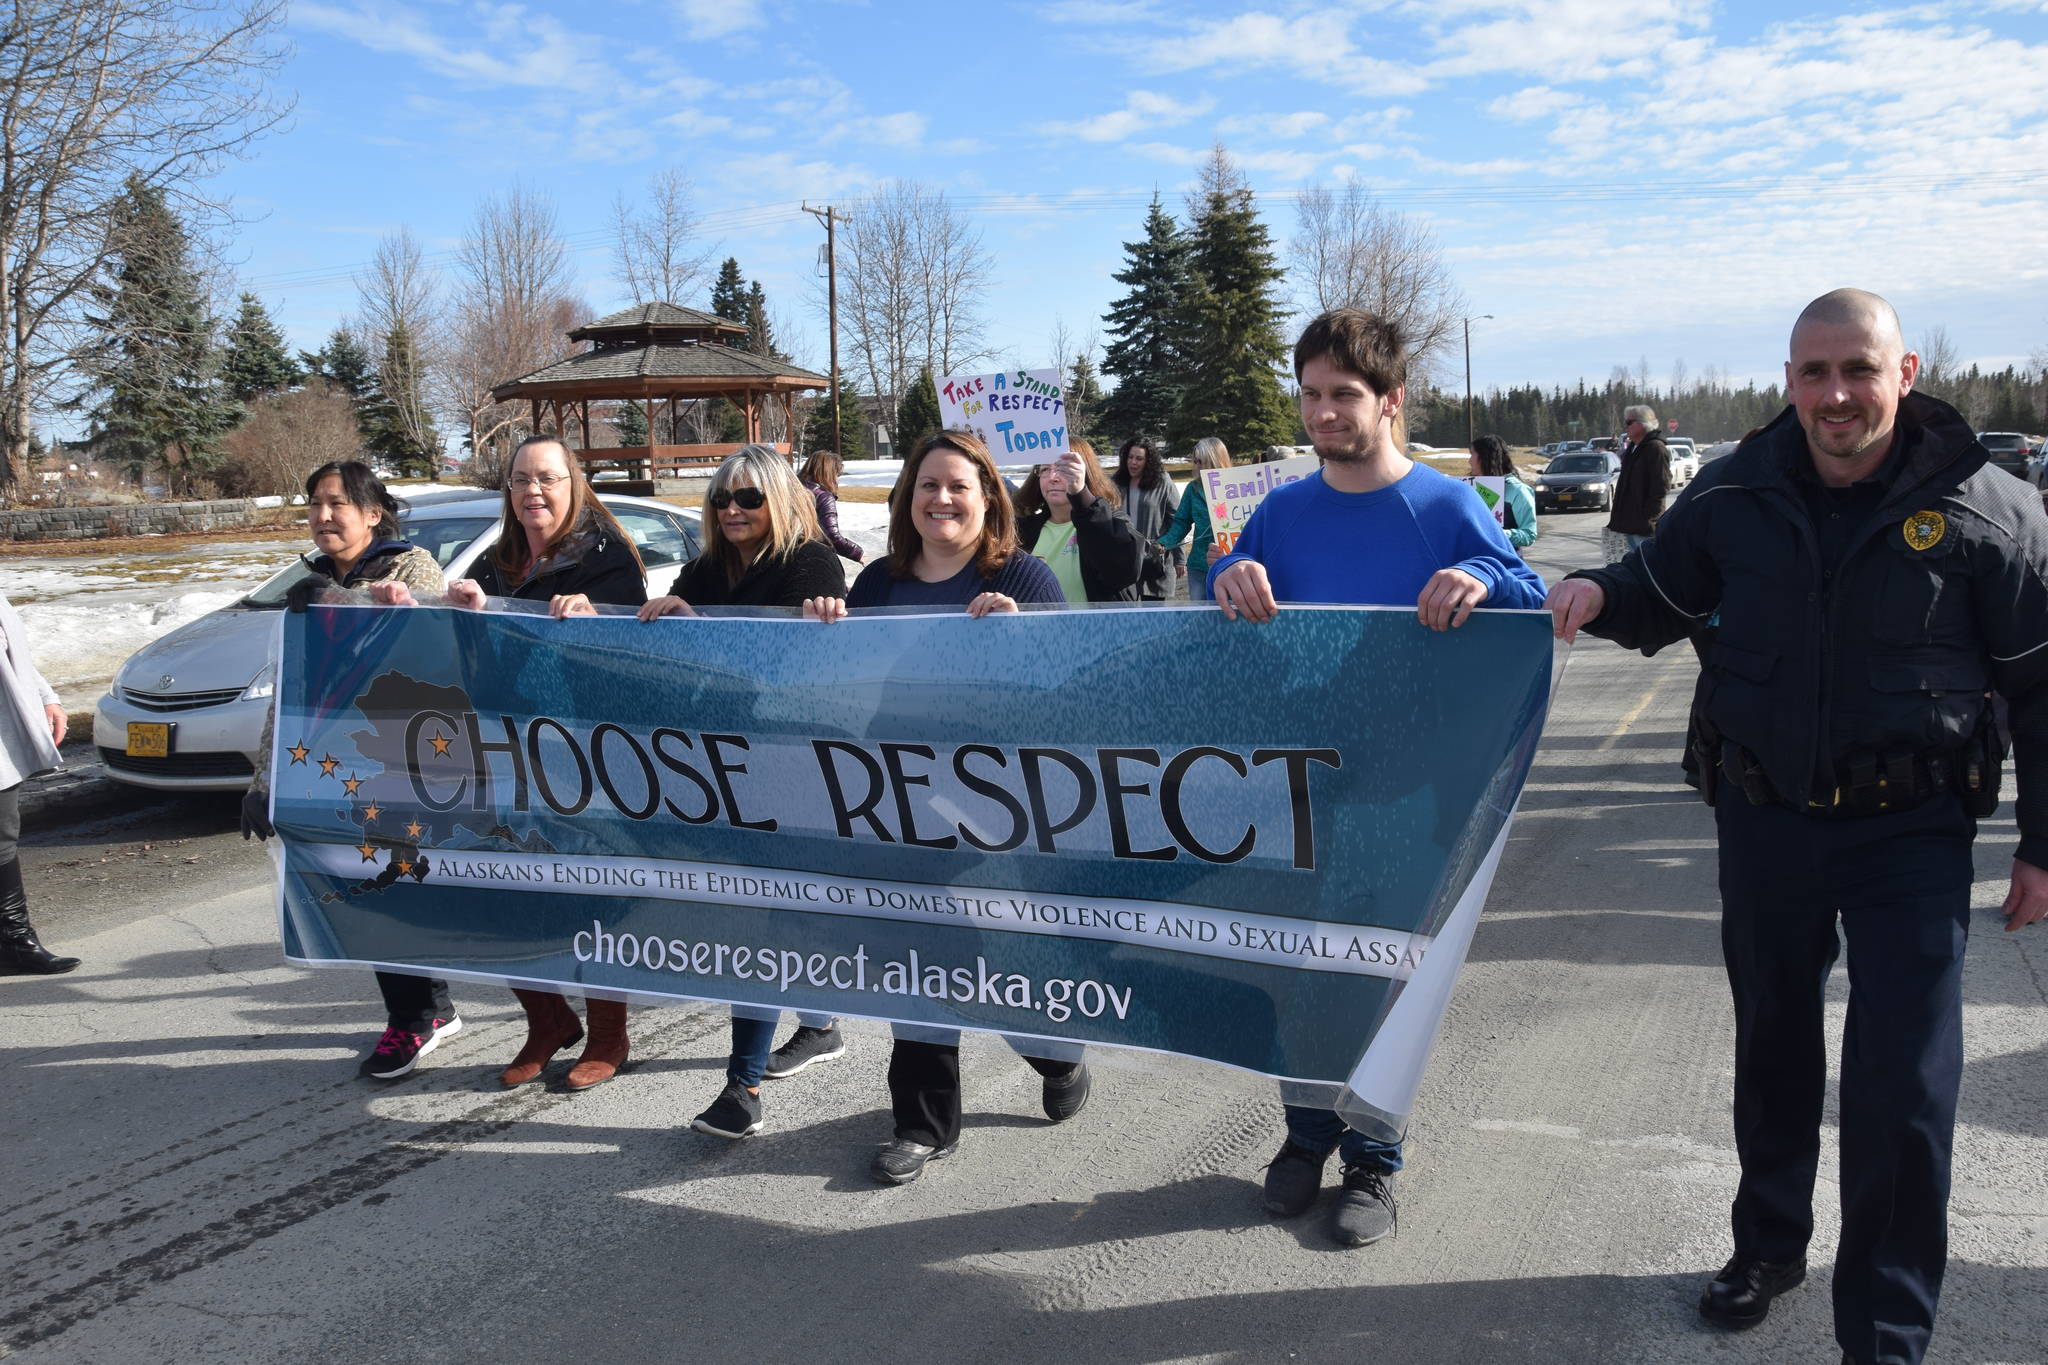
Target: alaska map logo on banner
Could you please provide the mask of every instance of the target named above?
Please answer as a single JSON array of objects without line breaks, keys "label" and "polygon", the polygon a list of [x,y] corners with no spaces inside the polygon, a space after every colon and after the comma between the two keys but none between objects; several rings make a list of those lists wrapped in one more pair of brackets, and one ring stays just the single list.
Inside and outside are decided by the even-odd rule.
[{"label": "alaska map logo on banner", "polygon": [[[614,996],[735,1002],[1002,1033],[1020,1045],[1091,1043],[1184,1054],[1304,1084],[1329,1101],[1352,1089],[1380,1114],[1405,1115],[1544,719],[1552,667],[1549,617],[1539,612],[1480,612],[1460,631],[1428,632],[1408,609],[1289,608],[1266,627],[1226,621],[1213,611],[1134,609],[989,617],[864,615],[831,625],[781,618],[568,618],[423,607],[320,606],[284,615],[273,784],[284,949],[291,960],[597,990]],[[1168,702],[1156,686],[1163,661],[1200,659]]]}]

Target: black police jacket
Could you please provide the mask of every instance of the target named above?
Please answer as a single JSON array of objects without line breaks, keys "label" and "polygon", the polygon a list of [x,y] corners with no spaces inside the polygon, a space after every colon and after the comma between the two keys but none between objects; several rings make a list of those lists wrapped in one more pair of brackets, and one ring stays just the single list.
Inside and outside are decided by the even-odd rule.
[{"label": "black police jacket", "polygon": [[1697,633],[1718,611],[1718,631],[1707,649],[1695,707],[1721,735],[1753,752],[1780,794],[1814,796],[1815,775],[1853,750],[1924,754],[1960,750],[1975,730],[1990,687],[2007,698],[2018,778],[2019,858],[2048,868],[2048,523],[2038,491],[1993,466],[1958,412],[1936,399],[1909,393],[1899,408],[1896,472],[1876,511],[1842,556],[1831,583],[1824,581],[1815,531],[1792,469],[1809,456],[1804,432],[1790,408],[1727,457],[1707,466],[1659,521],[1656,534],[1619,564],[1572,574],[1601,583],[1607,600],[1590,633],[1649,653]]}]

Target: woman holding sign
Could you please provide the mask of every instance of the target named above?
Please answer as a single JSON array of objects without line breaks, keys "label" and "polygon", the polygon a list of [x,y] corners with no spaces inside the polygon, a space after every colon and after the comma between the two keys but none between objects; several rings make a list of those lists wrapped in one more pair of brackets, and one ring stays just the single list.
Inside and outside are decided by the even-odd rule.
[{"label": "woman holding sign", "polygon": [[1136,602],[1146,547],[1119,508],[1119,498],[1088,442],[1076,440],[1069,451],[1050,464],[1036,466],[1015,499],[1019,546],[1052,569],[1067,602]]},{"label": "woman holding sign", "polygon": [[[451,583],[446,596],[452,605],[482,611],[491,597],[546,601],[554,618],[589,612],[591,602],[637,607],[645,602],[644,568],[629,536],[596,498],[580,466],[557,437],[534,434],[517,446],[505,480],[500,530],[495,550],[479,560],[476,577]],[[559,991],[513,988],[527,1016],[527,1039],[499,1078],[503,1087],[516,1087],[536,1079],[556,1053],[586,1038],[583,1022]],[[629,1056],[626,1004],[586,997],[589,1027],[583,1053],[564,1080],[568,1090],[582,1090],[611,1079]]]},{"label": "woman holding sign", "polygon": [[1219,437],[1204,437],[1195,444],[1192,454],[1193,471],[1191,479],[1183,491],[1173,519],[1159,541],[1161,547],[1170,550],[1188,540],[1187,560],[1190,601],[1209,601],[1207,578],[1209,554],[1214,542],[1203,470],[1228,468],[1232,464],[1228,449]]},{"label": "woman holding sign", "polygon": [[[806,604],[806,614],[826,622],[842,620],[850,608],[904,606],[964,608],[971,617],[1013,612],[1026,603],[1062,603],[1065,599],[1054,573],[1019,546],[1009,493],[983,443],[968,431],[929,434],[914,447],[892,501],[887,557],[863,569],[846,599],[820,598]],[[888,1076],[895,1137],[878,1149],[870,1170],[877,1182],[901,1185],[916,1180],[927,1163],[951,1155],[959,1145],[962,1109],[958,1031],[897,1024]],[[1075,1116],[1086,1105],[1091,1089],[1088,1069],[1078,1062],[1025,1057],[1042,1078],[1042,1110],[1055,1123]]]},{"label": "woman holding sign", "polygon": [[1488,434],[1478,437],[1469,448],[1469,477],[1503,478],[1505,507],[1503,525],[1513,546],[1519,550],[1532,544],[1538,533],[1536,512],[1533,495],[1517,474],[1505,444],[1498,436]]}]

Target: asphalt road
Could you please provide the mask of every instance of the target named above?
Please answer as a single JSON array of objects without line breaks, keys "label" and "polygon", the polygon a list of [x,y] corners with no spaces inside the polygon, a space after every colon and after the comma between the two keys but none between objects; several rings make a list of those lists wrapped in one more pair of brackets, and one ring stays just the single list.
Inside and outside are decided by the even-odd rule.
[{"label": "asphalt road", "polygon": [[[636,1068],[589,1094],[495,1088],[520,1032],[502,991],[460,988],[464,1030],[410,1078],[388,1086],[356,1080],[353,1063],[378,1024],[366,975],[287,968],[278,957],[266,857],[234,836],[234,802],[133,800],[94,823],[32,833],[24,865],[44,937],[88,961],[69,977],[2,979],[0,1352],[34,1362],[836,1360],[1831,1362],[1832,1153],[1825,1159],[1813,1277],[1752,1333],[1731,1337],[1700,1326],[1691,1305],[1726,1253],[1726,1205],[1737,1177],[1728,1120],[1730,1014],[1717,951],[1711,817],[1677,782],[1675,758],[1694,666],[1683,649],[1650,661],[1594,641],[1575,649],[1411,1131],[1397,1236],[1368,1250],[1338,1250],[1322,1236],[1327,1207],[1284,1225],[1261,1213],[1257,1181],[1279,1141],[1279,1107],[1261,1087],[1204,1068],[1104,1065],[1090,1109],[1056,1129],[1038,1115],[1036,1078],[996,1043],[969,1042],[967,1134],[960,1153],[903,1190],[871,1186],[865,1165],[888,1130],[881,1031],[857,1025],[848,1057],[768,1088],[770,1129],[737,1145],[686,1131],[721,1083],[724,1019],[680,1010],[635,1012]],[[1981,841],[1949,1282],[1933,1362],[2043,1361],[2048,1344],[2048,932],[1997,932],[2013,826],[1994,817]],[[1549,577],[1594,557],[1600,516],[1548,517],[1532,561]]]}]

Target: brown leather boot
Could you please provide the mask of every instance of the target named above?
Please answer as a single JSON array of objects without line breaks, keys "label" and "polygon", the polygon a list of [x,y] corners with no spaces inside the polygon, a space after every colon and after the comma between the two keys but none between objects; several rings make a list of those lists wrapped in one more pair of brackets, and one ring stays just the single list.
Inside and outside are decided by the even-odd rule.
[{"label": "brown leather boot", "polygon": [[536,1078],[556,1053],[578,1042],[584,1035],[582,1024],[565,998],[558,993],[514,987],[513,992],[525,1010],[528,1027],[525,1042],[511,1063],[500,1075],[501,1084],[507,1088],[519,1086]]},{"label": "brown leather boot", "polygon": [[582,1056],[566,1077],[565,1086],[572,1091],[587,1089],[612,1078],[628,1058],[629,1046],[626,1028],[628,1008],[622,1003],[591,999],[586,1001],[589,1024],[588,1036]]}]

